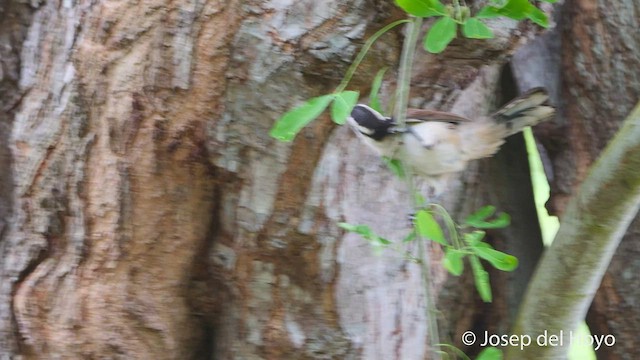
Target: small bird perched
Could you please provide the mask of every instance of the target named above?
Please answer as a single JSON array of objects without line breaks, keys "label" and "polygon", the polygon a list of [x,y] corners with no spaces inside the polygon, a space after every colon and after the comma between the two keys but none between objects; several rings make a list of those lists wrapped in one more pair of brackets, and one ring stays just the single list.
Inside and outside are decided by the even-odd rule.
[{"label": "small bird perched", "polygon": [[348,121],[360,139],[384,157],[400,160],[413,174],[429,178],[434,178],[464,170],[469,161],[492,156],[504,142],[505,138],[522,130],[528,126],[533,126],[552,117],[556,109],[545,104],[548,99],[547,93],[542,88],[536,88],[515,99],[490,116],[482,117],[472,120],[450,113],[420,109],[407,109],[406,127],[400,127],[393,118],[385,117],[373,109],[363,104],[356,105],[352,111]]}]

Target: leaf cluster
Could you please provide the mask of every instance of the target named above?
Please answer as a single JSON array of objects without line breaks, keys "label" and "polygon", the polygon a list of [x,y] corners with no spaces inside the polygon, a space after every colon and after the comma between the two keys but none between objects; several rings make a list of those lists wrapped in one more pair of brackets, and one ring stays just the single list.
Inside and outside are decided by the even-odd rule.
[{"label": "leaf cluster", "polygon": [[[483,240],[486,234],[484,230],[508,227],[511,218],[505,213],[497,213],[494,206],[485,206],[467,217],[461,225],[455,224],[444,208],[435,204],[430,204],[416,213],[413,220],[414,229],[401,241],[405,243],[415,241],[421,238],[428,239],[443,246],[444,254],[443,265],[447,271],[456,276],[462,275],[464,268],[464,258],[468,259],[474,276],[476,289],[483,301],[488,302],[492,301],[492,296],[488,272],[484,268],[480,259],[485,261],[495,268],[502,271],[514,271],[518,265],[518,261],[516,257],[494,249],[491,245]],[[384,248],[393,248],[395,243],[378,235],[369,227],[365,225],[355,225],[347,223],[339,223],[340,227],[346,230],[360,235],[365,239],[378,251]],[[446,226],[446,232],[435,217],[440,217]],[[415,257],[407,256],[413,260],[418,261]]]},{"label": "leaf cluster", "polygon": [[[528,19],[545,28],[549,27],[549,21],[547,15],[527,0],[509,0],[503,1],[493,0],[489,5],[482,8],[475,16],[471,16],[470,8],[460,4],[460,0],[453,0],[453,4],[446,6],[438,0],[396,0],[396,4],[409,14],[419,17],[439,17],[426,34],[423,41],[424,49],[432,53],[441,53],[456,36],[460,25],[464,37],[472,39],[486,39],[493,38],[493,32],[482,20],[499,17],[507,17],[518,21]],[[543,0],[552,3],[557,0]]]}]

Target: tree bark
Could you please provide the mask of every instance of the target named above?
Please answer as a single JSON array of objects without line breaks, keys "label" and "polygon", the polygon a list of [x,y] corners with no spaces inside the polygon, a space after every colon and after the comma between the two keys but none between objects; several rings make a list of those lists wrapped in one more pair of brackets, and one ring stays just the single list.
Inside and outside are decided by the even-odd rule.
[{"label": "tree bark", "polygon": [[[537,134],[549,152],[552,177],[552,196],[549,203],[549,208],[562,216],[566,204],[586,175],[587,170],[597,157],[640,97],[640,81],[636,70],[640,64],[640,40],[633,29],[638,25],[638,2],[584,1],[574,0],[565,2],[559,19],[560,29],[556,37],[551,36],[531,49],[522,59],[528,58],[528,63],[519,74],[520,79],[528,76],[545,79],[543,85],[556,90],[557,103],[560,107],[556,122],[536,128]],[[598,351],[598,357],[608,359],[631,359],[640,356],[633,344],[639,324],[640,316],[632,303],[638,296],[637,289],[638,275],[634,254],[638,253],[637,241],[640,223],[637,218],[631,224],[615,255],[587,316],[587,320],[592,332],[599,336],[614,335],[617,341],[614,347],[601,347]],[[540,57],[540,53],[547,53],[551,61]],[[536,61],[541,71],[531,71]]]},{"label": "tree bark", "polygon": [[[640,102],[590,171],[589,174],[569,203],[555,241],[543,259],[530,285],[513,331],[514,334],[524,334],[536,339],[546,333],[562,337],[567,334],[565,345],[572,343],[571,333],[583,318],[617,247],[624,233],[640,208],[640,174],[637,170],[640,165]],[[566,357],[566,349],[561,341],[560,346],[528,346],[523,349],[516,347],[509,348],[507,354],[508,358],[537,359],[560,359]],[[608,347],[616,342],[609,340]]]},{"label": "tree bark", "polygon": [[[0,231],[0,355],[30,358],[83,358],[410,359],[429,358],[419,267],[396,255],[376,256],[369,245],[355,235],[342,233],[336,222],[373,224],[380,234],[399,241],[408,231],[409,204],[404,186],[345,128],[335,129],[326,116],[305,129],[292,144],[279,143],[267,135],[276,117],[302,100],[332,91],[367,35],[402,15],[390,2],[369,0],[314,2],[168,1],[138,2],[45,2],[29,6],[10,3],[0,26],[11,54],[3,60],[3,100],[2,131],[1,166],[2,201]],[[472,116],[495,109],[502,65],[526,35],[534,31],[533,24],[495,21],[497,38],[487,42],[456,40],[443,55],[420,55],[416,61],[412,102]],[[445,202],[460,217],[489,202],[511,213],[515,225],[509,233],[493,233],[495,239],[539,238],[526,224],[536,223],[530,207],[503,203],[530,198],[529,183],[513,180],[496,169],[515,162],[512,152],[474,165],[453,183]],[[468,278],[450,279],[439,266],[439,251],[434,248],[434,284],[443,312],[442,326],[452,343],[466,330],[503,325],[479,304]],[[385,35],[366,59],[353,86],[364,93],[373,74],[384,64],[394,65],[400,50],[401,32]],[[501,321],[506,323],[532,267],[527,264],[507,287],[496,277],[493,283]],[[487,190],[490,184],[502,184],[509,191]],[[523,166],[515,166],[522,180]]]},{"label": "tree bark", "polygon": [[[577,166],[565,176],[580,179],[584,176],[584,166],[590,165],[607,143],[640,98],[640,78],[636,70],[640,65],[640,39],[633,30],[640,24],[637,15],[640,11],[640,5],[633,1],[614,2],[610,1],[574,1],[567,5],[567,19],[563,39],[567,46],[563,63],[566,75],[565,92],[569,100],[566,113],[571,128],[577,136],[571,138],[571,145],[578,157]],[[640,295],[637,284],[640,279],[640,265],[634,260],[639,251],[638,244],[640,237],[640,222],[637,217],[626,233],[604,278],[601,287],[587,316],[587,320],[593,333],[602,336],[611,334],[616,337],[616,345],[612,347],[602,346],[598,352],[598,356],[607,359],[631,359],[640,357],[640,350],[633,345],[640,327],[640,311],[632,304]]]}]

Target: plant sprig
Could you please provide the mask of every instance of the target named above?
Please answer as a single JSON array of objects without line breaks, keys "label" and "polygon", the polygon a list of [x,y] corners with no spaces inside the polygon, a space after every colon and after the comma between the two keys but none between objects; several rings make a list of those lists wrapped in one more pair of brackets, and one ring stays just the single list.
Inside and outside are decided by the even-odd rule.
[{"label": "plant sprig", "polygon": [[[494,206],[486,206],[469,215],[462,224],[456,224],[446,210],[437,204],[429,204],[416,213],[413,220],[414,229],[401,241],[405,243],[417,240],[419,236],[430,240],[443,246],[444,254],[443,265],[446,270],[453,275],[458,276],[464,272],[464,259],[467,258],[471,266],[477,290],[482,300],[491,303],[492,297],[489,276],[479,259],[486,261],[496,269],[509,272],[516,270],[519,261],[513,256],[495,249],[488,243],[483,240],[486,234],[484,229],[494,229],[508,227],[511,218],[505,213],[497,213]],[[360,235],[373,245],[377,252],[385,248],[392,248],[397,244],[378,235],[369,226],[344,223],[338,225],[347,231],[356,233]],[[445,232],[436,217],[440,218],[447,226]]]},{"label": "plant sprig", "polygon": [[[429,17],[439,17],[423,37],[423,46],[426,51],[433,53],[441,53],[457,35],[459,25],[464,37],[472,39],[488,39],[494,36],[492,31],[482,20],[500,17],[505,17],[517,20],[529,19],[542,27],[547,28],[549,24],[547,15],[527,0],[492,0],[491,4],[482,8],[475,16],[471,16],[470,8],[465,5],[460,5],[459,0],[452,0],[454,4],[446,6],[438,0],[395,0],[396,4],[410,15],[417,18],[398,20],[387,25],[378,31],[367,40],[349,68],[344,77],[333,93],[311,98],[287,112],[278,119],[269,134],[273,137],[284,142],[292,141],[299,132],[307,125],[322,114],[331,103],[331,120],[340,125],[344,124],[352,109],[357,102],[360,94],[356,91],[346,89],[360,64],[377,39],[392,29],[399,25]],[[372,94],[379,89],[384,73],[382,72],[374,78],[372,86]],[[373,108],[379,111],[381,106],[377,97],[370,97]],[[552,3],[558,0],[542,0]]]},{"label": "plant sprig", "polygon": [[[504,17],[519,20],[529,19],[535,23],[545,28],[549,26],[547,15],[527,0],[510,0],[500,3],[495,0],[489,5],[482,8],[475,17],[470,15],[471,11],[469,7],[459,4],[459,0],[453,0],[453,5],[446,6],[438,0],[396,0],[396,4],[411,15],[421,17],[441,17],[432,26],[425,36],[423,42],[425,50],[432,53],[441,53],[458,34],[458,26],[462,26],[462,33],[466,38],[475,39],[488,39],[493,38],[493,31],[480,19],[487,19],[499,17]],[[552,3],[558,0],[543,0]]]},{"label": "plant sprig", "polygon": [[[360,95],[358,91],[346,90],[350,81],[369,50],[378,38],[400,24],[409,23],[412,35],[408,37],[417,41],[422,18],[439,17],[423,37],[423,47],[427,52],[442,53],[457,35],[459,26],[463,36],[470,39],[489,39],[494,37],[492,30],[485,24],[484,20],[499,17],[511,18],[518,21],[528,19],[546,29],[549,25],[548,16],[528,0],[490,0],[490,4],[484,7],[472,16],[470,8],[461,0],[451,0],[452,4],[446,5],[438,0],[395,0],[396,4],[408,13],[410,18],[396,21],[382,28],[367,40],[349,68],[341,82],[332,93],[311,98],[287,112],[278,119],[270,132],[271,136],[281,141],[292,141],[303,128],[319,116],[330,106],[331,120],[337,124],[343,124],[358,101]],[[419,258],[406,254],[413,261],[422,261],[423,273],[428,269],[422,238],[426,238],[443,246],[444,252],[443,265],[447,271],[456,276],[461,275],[464,271],[465,258],[469,261],[476,288],[483,301],[490,302],[492,297],[489,275],[482,265],[481,258],[497,269],[504,271],[513,271],[518,265],[517,258],[495,249],[484,240],[486,229],[502,228],[509,225],[510,219],[506,213],[495,214],[495,207],[489,206],[483,207],[466,218],[462,224],[456,224],[446,210],[437,204],[428,204],[417,209],[412,231],[398,244],[378,235],[368,226],[342,223],[338,225],[347,231],[359,234],[373,245],[377,253],[384,249],[399,249],[405,243],[418,241],[418,247],[423,255]],[[411,71],[400,71],[398,82],[399,89],[397,99],[396,114],[404,115],[410,79],[405,75]],[[369,99],[371,108],[383,113],[378,94],[386,68],[377,73],[372,83]],[[411,180],[401,162],[395,159],[383,159],[395,175],[411,184]],[[483,350],[475,360],[502,360],[502,353],[498,348],[491,347]],[[405,42],[400,68],[409,69],[415,47],[415,41],[409,48]],[[437,323],[429,330],[437,339]],[[424,200],[415,194],[416,203],[424,204]],[[403,117],[395,115],[401,126]],[[441,228],[440,221],[446,225],[445,229]],[[557,0],[541,0],[552,3]],[[443,343],[439,346],[453,346]],[[425,292],[429,289],[426,283]]]},{"label": "plant sprig", "polygon": [[358,54],[342,80],[333,93],[311,98],[300,105],[290,110],[280,117],[270,131],[271,136],[281,141],[287,142],[292,141],[299,132],[307,125],[322,114],[331,103],[331,118],[333,122],[340,125],[344,124],[346,120],[359,98],[359,91],[345,90],[360,64],[372,46],[378,38],[392,29],[397,26],[410,21],[411,20],[403,19],[391,23],[379,30],[367,40]]}]

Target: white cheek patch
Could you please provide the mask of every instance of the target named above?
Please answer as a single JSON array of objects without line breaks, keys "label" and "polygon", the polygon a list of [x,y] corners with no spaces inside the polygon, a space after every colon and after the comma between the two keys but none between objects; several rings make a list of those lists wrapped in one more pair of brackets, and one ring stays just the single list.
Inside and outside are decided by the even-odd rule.
[{"label": "white cheek patch", "polygon": [[369,128],[358,125],[356,126],[358,130],[359,131],[364,134],[368,136],[372,136],[374,134],[374,130],[373,130]]}]

